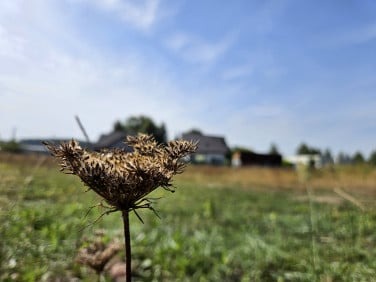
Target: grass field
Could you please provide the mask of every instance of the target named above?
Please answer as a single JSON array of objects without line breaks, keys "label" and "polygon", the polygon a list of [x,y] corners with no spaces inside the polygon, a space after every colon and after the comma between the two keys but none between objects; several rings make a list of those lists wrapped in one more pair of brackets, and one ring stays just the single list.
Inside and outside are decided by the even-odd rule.
[{"label": "grass field", "polygon": [[[345,167],[312,172],[306,182],[302,183],[294,170],[281,169],[210,167],[188,167],[186,172],[175,179],[176,193],[158,190],[151,197],[162,197],[154,205],[160,216],[160,220],[149,210],[140,211],[144,224],[139,221],[135,215],[131,214],[131,228],[134,274],[134,281],[375,281],[376,273],[376,170],[369,167]],[[102,229],[107,231],[104,241],[116,238],[122,239],[122,226],[119,213],[108,214],[92,224],[104,210],[95,208],[88,213],[89,208],[101,200],[91,191],[85,193],[85,188],[76,177],[62,174],[52,162],[35,157],[18,157],[1,155],[0,163],[0,281],[93,281],[96,277],[95,273],[75,262],[77,250],[83,239],[93,237],[95,232]],[[124,254],[120,253],[112,262],[121,260]],[[111,281],[107,273],[104,279]]]}]

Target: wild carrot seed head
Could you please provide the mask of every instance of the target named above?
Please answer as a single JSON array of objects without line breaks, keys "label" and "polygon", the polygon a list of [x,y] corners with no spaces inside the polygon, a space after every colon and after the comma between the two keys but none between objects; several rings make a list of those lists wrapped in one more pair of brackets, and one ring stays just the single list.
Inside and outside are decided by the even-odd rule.
[{"label": "wild carrot seed head", "polygon": [[133,148],[133,152],[126,152],[120,149],[106,150],[99,152],[89,152],[82,148],[77,141],[73,140],[56,146],[46,143],[45,144],[47,148],[55,158],[59,159],[61,168],[66,173],[77,175],[87,186],[98,194],[109,204],[115,209],[120,210],[130,210],[135,208],[138,201],[142,200],[145,196],[160,186],[168,190],[171,185],[171,179],[175,174],[182,173],[185,166],[186,165],[179,160],[197,149],[197,143],[183,140],[176,141],[172,141],[164,145],[159,145],[151,135],[140,134],[136,136],[127,138],[128,145]]}]

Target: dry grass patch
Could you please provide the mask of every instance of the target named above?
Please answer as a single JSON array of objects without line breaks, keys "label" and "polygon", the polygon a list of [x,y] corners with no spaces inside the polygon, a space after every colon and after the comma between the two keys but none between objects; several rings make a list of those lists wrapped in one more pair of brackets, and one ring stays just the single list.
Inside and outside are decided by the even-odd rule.
[{"label": "dry grass patch", "polygon": [[[276,188],[290,188],[300,189],[304,188],[300,182],[297,171],[293,169],[281,168],[247,167],[240,168],[204,166],[190,166],[184,175],[179,176],[179,179],[189,179],[201,184],[205,183],[211,186],[225,186],[237,184],[245,188],[263,187]],[[311,172],[310,185],[312,188],[325,189],[333,189],[333,187],[342,187],[346,189],[354,190],[363,189],[376,190],[376,169],[371,167],[359,167],[350,166],[346,167],[325,168]]]}]

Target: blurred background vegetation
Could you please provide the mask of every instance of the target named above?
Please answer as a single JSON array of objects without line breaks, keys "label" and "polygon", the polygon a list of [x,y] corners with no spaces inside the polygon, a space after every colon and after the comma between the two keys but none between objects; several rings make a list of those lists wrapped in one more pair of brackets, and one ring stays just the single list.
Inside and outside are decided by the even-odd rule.
[{"label": "blurred background vegetation", "polygon": [[[309,171],[310,178],[302,182],[296,170],[283,168],[189,166],[186,172],[175,179],[176,193],[170,194],[162,189],[155,192],[152,197],[162,197],[154,205],[161,219],[149,211],[140,211],[145,225],[131,214],[131,230],[135,281],[371,281],[376,275],[376,212],[375,208],[376,190],[376,169],[368,164],[331,167]],[[99,199],[94,193],[86,192],[83,184],[74,177],[61,174],[54,162],[47,156],[8,154],[2,152],[0,156],[0,241],[0,281],[92,281],[97,278],[93,271],[76,263],[75,257],[79,248],[86,239],[93,238],[98,230],[106,230],[105,243],[122,236],[122,227],[117,213],[106,216],[95,222],[104,210],[100,208],[89,209],[98,203]],[[115,281],[111,273],[112,266],[122,261],[124,254],[120,253],[109,262],[105,269],[104,281]]]}]

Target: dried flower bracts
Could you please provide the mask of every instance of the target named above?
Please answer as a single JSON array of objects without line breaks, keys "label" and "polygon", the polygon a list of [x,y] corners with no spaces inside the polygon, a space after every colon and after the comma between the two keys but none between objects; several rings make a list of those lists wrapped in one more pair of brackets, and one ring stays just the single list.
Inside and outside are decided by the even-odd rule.
[{"label": "dried flower bracts", "polygon": [[82,148],[77,141],[73,140],[56,146],[46,143],[45,144],[47,148],[55,158],[59,159],[62,171],[71,174],[77,175],[87,186],[98,194],[115,210],[127,211],[134,210],[143,198],[148,194],[160,186],[170,191],[172,177],[176,174],[182,173],[185,165],[180,159],[197,150],[197,143],[183,140],[173,141],[163,145],[159,145],[151,135],[140,134],[137,136],[127,138],[127,144],[133,148],[133,152],[128,153],[123,150],[118,149],[110,150],[104,150],[100,152],[89,152]]}]

